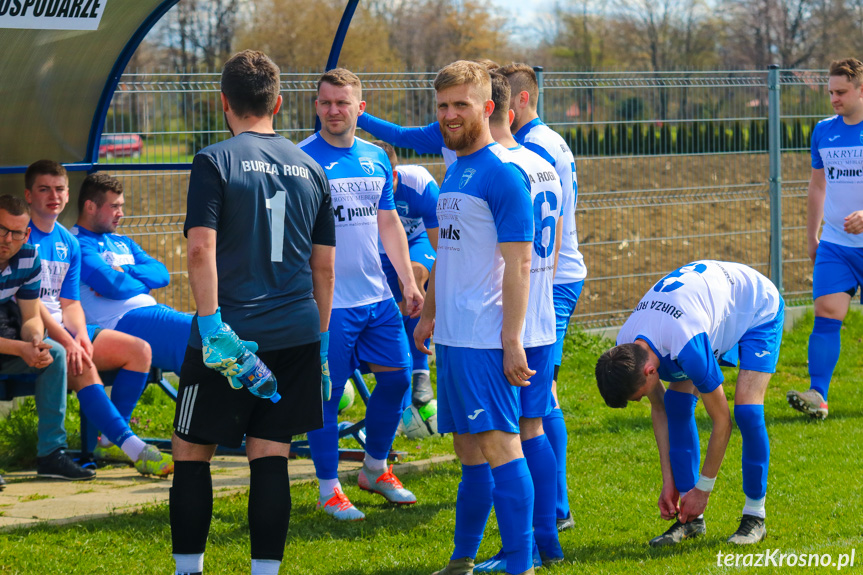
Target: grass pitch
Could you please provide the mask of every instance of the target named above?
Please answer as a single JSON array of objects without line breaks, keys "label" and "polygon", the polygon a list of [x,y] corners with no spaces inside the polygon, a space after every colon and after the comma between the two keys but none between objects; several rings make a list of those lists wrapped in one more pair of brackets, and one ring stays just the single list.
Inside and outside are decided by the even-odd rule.
[{"label": "grass pitch", "polygon": [[[596,358],[610,343],[578,331],[567,342],[560,387],[569,433],[569,491],[577,528],[560,535],[567,561],[544,571],[550,574],[600,574],[733,573],[748,570],[746,557],[734,558],[739,566],[725,566],[724,553],[755,553],[747,561],[758,562],[758,554],[767,554],[768,567],[755,568],[757,573],[836,572],[838,565],[799,568],[776,564],[784,554],[818,554],[838,563],[841,555],[855,552],[855,565],[840,572],[860,572],[863,561],[863,489],[861,455],[863,440],[863,391],[857,382],[863,360],[863,315],[851,313],[842,332],[842,354],[830,393],[830,417],[819,423],[789,409],[784,398],[788,389],[807,389],[807,342],[812,323],[811,314],[785,335],[778,373],[771,381],[766,400],[766,415],[771,444],[771,463],[767,503],[767,539],[753,548],[733,549],[724,541],[737,527],[743,503],[740,468],[740,433],[734,432],[706,514],[708,534],[673,548],[650,549],[645,542],[666,529],[655,504],[660,488],[658,461],[646,401],[623,410],[606,409],[595,389],[592,373]],[[457,464],[443,464],[426,473],[401,477],[418,496],[419,504],[400,510],[346,482],[346,493],[367,515],[366,522],[341,524],[315,511],[316,485],[304,484],[293,486],[293,512],[282,574],[428,575],[448,561],[454,524],[454,499],[460,472]],[[173,573],[167,505],[161,505],[133,514],[68,526],[30,528],[0,534],[0,573]],[[249,573],[246,495],[216,499],[205,564],[206,573]],[[429,438],[417,444],[400,439],[397,446],[419,457],[451,451],[447,438]],[[161,429],[167,408],[152,400],[138,417],[153,430]],[[499,535],[492,515],[479,556],[483,559],[498,551]],[[697,414],[704,452],[711,422],[702,407]],[[732,398],[736,370],[726,370],[726,393]]]}]

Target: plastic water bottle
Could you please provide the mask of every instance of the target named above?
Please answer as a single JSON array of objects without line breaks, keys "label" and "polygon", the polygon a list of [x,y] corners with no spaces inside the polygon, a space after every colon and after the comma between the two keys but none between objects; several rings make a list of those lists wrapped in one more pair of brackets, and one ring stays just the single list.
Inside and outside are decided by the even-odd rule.
[{"label": "plastic water bottle", "polygon": [[[269,399],[275,404],[282,398],[277,391],[277,380],[270,370],[258,356],[247,349],[242,343],[234,331],[224,323],[218,330],[205,338],[204,345],[226,350],[229,357],[237,357],[237,363],[240,367],[240,371],[235,377],[254,395],[260,398]],[[218,346],[212,345],[220,341]]]}]

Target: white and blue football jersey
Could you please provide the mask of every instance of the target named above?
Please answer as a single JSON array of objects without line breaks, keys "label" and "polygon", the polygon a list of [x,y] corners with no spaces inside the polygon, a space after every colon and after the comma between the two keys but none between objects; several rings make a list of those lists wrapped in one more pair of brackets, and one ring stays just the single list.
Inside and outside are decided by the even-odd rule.
[{"label": "white and blue football jersey", "polygon": [[352,147],[340,148],[332,146],[316,133],[300,143],[299,147],[323,167],[329,182],[336,232],[335,285],[332,308],[350,308],[379,302],[393,297],[381,265],[378,249],[377,210],[395,210],[390,162],[383,149],[359,138],[355,138]]},{"label": "white and blue football jersey", "polygon": [[534,226],[529,182],[526,174],[517,164],[512,153],[499,144],[493,143],[472,154],[460,157],[447,171],[438,202],[439,239],[435,275],[435,298],[436,312],[435,341],[443,345],[481,349],[502,349],[501,334],[503,326],[502,287],[504,263],[498,244],[504,242],[533,242]]},{"label": "white and blue football jersey", "polygon": [[510,150],[516,163],[526,172],[529,180],[533,215],[534,231],[530,277],[530,292],[525,322],[523,345],[526,348],[548,345],[556,342],[556,327],[553,300],[553,291],[556,229],[559,224],[562,202],[562,193],[559,178],[552,165],[533,152],[522,146]]},{"label": "white and blue football jersey", "polygon": [[[398,176],[398,183],[394,191],[394,200],[399,217],[404,228],[409,242],[423,235],[427,229],[438,227],[436,212],[436,207],[439,194],[439,188],[433,176],[424,167],[417,165],[399,165],[394,169]],[[379,250],[381,254],[385,253],[383,245],[379,240]]]},{"label": "white and blue football jersey", "polygon": [[54,229],[49,233],[42,232],[31,220],[30,224],[31,234],[28,242],[35,246],[41,262],[42,270],[40,298],[45,306],[56,321],[62,325],[62,312],[60,298],[78,301],[80,297],[79,285],[81,260],[80,248],[77,240],[61,223],[55,222]]},{"label": "white and blue football jersey", "polygon": [[719,366],[722,359],[724,365],[736,365],[736,346],[746,332],[775,318],[782,301],[780,294],[770,280],[752,268],[738,263],[702,260],[685,265],[670,273],[654,285],[640,301],[618,334],[617,344],[632,343],[638,339],[645,340],[660,359],[659,378],[670,382],[690,380],[703,393],[710,393],[723,382],[723,376]]},{"label": "white and blue football jersey", "polygon": [[852,125],[846,124],[841,116],[834,116],[818,122],[813,131],[811,142],[812,168],[823,169],[826,181],[826,193],[823,218],[824,222],[821,239],[828,242],[849,247],[863,247],[863,234],[852,234],[844,231],[844,219],[853,212],[863,209],[863,123]]},{"label": "white and blue football jersey", "polygon": [[[87,322],[105,329],[114,329],[119,321],[128,311],[158,304],[148,292],[163,287],[169,284],[169,275],[165,265],[151,257],[130,238],[114,233],[95,233],[76,225],[71,229],[81,248],[81,266],[80,295]],[[117,271],[118,266],[125,271]]]},{"label": "white and blue football jersey", "polygon": [[577,200],[577,176],[573,154],[562,137],[537,118],[523,126],[513,135],[517,142],[528,148],[553,165],[559,177],[563,195],[563,204],[561,210],[561,219],[563,228],[562,241],[554,284],[566,284],[584,280],[587,274],[583,256],[579,251],[575,215]]}]

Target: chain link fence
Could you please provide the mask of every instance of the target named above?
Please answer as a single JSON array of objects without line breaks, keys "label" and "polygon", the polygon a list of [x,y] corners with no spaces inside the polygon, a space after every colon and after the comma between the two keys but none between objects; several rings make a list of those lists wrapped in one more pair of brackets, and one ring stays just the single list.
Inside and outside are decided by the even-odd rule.
[{"label": "chain link fence", "polygon": [[[641,296],[662,275],[696,258],[735,260],[752,266],[779,283],[789,303],[811,300],[812,267],[805,250],[806,192],[810,168],[809,137],[816,122],[831,114],[824,71],[772,70],[762,71],[635,73],[541,72],[540,113],[545,122],[564,136],[575,154],[579,181],[577,227],[589,275],[574,320],[585,327],[618,326]],[[196,150],[229,137],[220,107],[218,74],[165,74],[137,73],[124,75],[116,91],[105,126],[105,143],[122,134],[140,134],[144,147],[136,151],[112,149],[109,170],[125,180],[127,212],[120,231],[135,238],[145,250],[165,262],[172,274],[172,285],[156,294],[159,300],[187,312],[193,310],[185,269],[185,243],[182,235],[189,166]],[[435,120],[433,73],[361,73],[368,112],[404,126],[423,126]],[[285,73],[282,77],[283,108],[276,118],[276,130],[296,143],[314,132],[314,97],[318,73]],[[440,182],[444,173],[442,159],[399,149],[402,163],[423,163]]]}]

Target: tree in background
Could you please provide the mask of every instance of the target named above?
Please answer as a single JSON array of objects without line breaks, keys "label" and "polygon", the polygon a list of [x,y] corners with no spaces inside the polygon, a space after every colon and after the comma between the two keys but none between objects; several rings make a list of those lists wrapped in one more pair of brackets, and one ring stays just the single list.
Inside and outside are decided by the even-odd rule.
[{"label": "tree in background", "polygon": [[153,33],[155,40],[166,48],[167,64],[177,71],[189,71],[199,67],[209,70],[216,70],[231,55],[234,36],[250,5],[249,0],[183,0],[168,11]]},{"label": "tree in background", "polygon": [[[284,70],[322,69],[327,59],[333,39],[346,4],[345,0],[257,0],[250,18],[237,36],[235,50],[252,48],[264,51]],[[394,68],[402,63],[387,41],[389,33],[386,21],[373,14],[367,3],[360,1],[345,40],[340,59],[340,65],[356,70],[371,69],[380,70]]]}]

